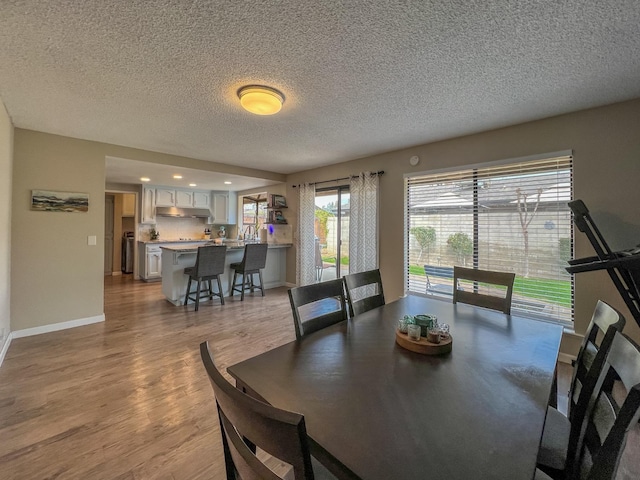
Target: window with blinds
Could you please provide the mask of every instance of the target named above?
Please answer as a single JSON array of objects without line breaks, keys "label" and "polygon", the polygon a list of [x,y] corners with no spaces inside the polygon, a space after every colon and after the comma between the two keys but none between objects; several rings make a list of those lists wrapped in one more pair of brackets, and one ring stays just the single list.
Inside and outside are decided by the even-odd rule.
[{"label": "window with blinds", "polygon": [[[406,239],[407,286],[409,292],[448,297],[452,295],[452,271],[454,265],[516,273],[512,304],[512,314],[537,317],[566,324],[573,322],[573,277],[564,270],[573,253],[573,226],[571,212],[567,204],[572,198],[572,156],[563,156],[554,158],[407,177],[407,226]],[[466,285],[462,288],[484,289],[483,285]]]}]

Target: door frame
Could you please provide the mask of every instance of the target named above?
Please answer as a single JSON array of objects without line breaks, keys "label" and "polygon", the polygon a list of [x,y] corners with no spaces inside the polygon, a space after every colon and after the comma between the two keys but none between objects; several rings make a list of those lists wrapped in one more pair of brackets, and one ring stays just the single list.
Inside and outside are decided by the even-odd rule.
[{"label": "door frame", "polygon": [[105,189],[105,195],[110,194],[131,194],[135,195],[134,206],[135,204],[134,213],[134,237],[133,278],[136,279],[140,279],[139,264],[139,254],[137,244],[139,236],[138,233],[138,229],[140,214],[140,205],[139,201],[140,193],[139,191],[135,191],[112,189]]}]

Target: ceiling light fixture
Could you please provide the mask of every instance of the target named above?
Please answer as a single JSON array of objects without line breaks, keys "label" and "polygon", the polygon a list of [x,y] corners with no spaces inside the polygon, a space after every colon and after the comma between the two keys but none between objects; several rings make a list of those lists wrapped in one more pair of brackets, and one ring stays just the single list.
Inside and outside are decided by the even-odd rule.
[{"label": "ceiling light fixture", "polygon": [[182,175],[176,174],[172,176],[174,177],[172,178],[177,179],[181,179],[183,178]]},{"label": "ceiling light fixture", "polygon": [[284,95],[277,90],[269,87],[256,85],[248,85],[239,89],[237,93],[241,104],[244,109],[252,113],[259,115],[273,115],[281,110],[284,99]]},{"label": "ceiling light fixture", "polygon": [[198,185],[194,183],[190,183],[189,186],[191,187],[195,187]]},{"label": "ceiling light fixture", "polygon": [[150,180],[150,178],[146,177],[142,177],[139,179],[143,182],[149,182]]},{"label": "ceiling light fixture", "polygon": [[233,183],[230,181],[224,181],[224,184],[226,185],[230,185]]}]

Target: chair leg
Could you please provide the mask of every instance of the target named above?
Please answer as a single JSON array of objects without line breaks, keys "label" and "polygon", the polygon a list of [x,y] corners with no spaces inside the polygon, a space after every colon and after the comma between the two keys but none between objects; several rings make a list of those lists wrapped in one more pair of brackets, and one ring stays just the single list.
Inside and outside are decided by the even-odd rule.
[{"label": "chair leg", "polygon": [[237,272],[238,271],[234,270],[233,281],[232,279],[231,288],[232,286],[230,294],[232,298],[235,294],[237,277]]},{"label": "chair leg", "polygon": [[264,298],[265,295],[264,290],[263,279],[262,275],[261,270],[258,270],[258,274],[260,282],[260,287],[261,293]]},{"label": "chair leg", "polygon": [[188,283],[185,296],[184,305],[186,306],[188,302],[189,298],[190,289],[191,283],[191,276],[189,276]]},{"label": "chair leg", "polygon": [[241,296],[241,301],[245,300],[244,299],[244,294],[247,281],[247,277],[246,273],[243,273],[242,276]]},{"label": "chair leg", "polygon": [[217,280],[219,296],[221,301],[222,306],[223,305],[225,304],[224,295],[220,278],[219,276],[216,276],[216,280]]},{"label": "chair leg", "polygon": [[201,279],[199,278],[198,280],[196,297],[195,304],[195,311],[198,311],[199,307],[199,303],[201,292]]}]

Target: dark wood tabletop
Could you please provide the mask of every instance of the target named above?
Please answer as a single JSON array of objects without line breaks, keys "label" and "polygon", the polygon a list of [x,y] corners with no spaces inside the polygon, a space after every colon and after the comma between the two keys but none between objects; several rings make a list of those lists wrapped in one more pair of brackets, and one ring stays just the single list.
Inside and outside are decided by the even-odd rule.
[{"label": "dark wood tabletop", "polygon": [[[245,361],[228,368],[239,387],[275,406],[304,414],[312,451],[315,457],[342,478],[379,479],[511,479],[532,479],[563,328],[557,325],[459,304],[413,296],[408,296]],[[405,314],[435,313],[439,322],[449,323],[453,340],[453,352],[442,356],[426,356],[406,350],[394,342],[397,323]]]}]

